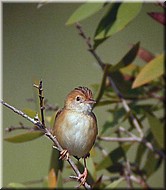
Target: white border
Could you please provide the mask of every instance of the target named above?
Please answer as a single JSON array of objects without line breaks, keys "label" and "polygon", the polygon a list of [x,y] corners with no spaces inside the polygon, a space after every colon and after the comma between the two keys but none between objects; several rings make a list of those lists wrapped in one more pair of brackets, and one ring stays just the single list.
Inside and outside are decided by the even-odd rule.
[{"label": "white border", "polygon": [[[2,75],[3,65],[3,59],[2,42],[3,42],[2,38],[3,34],[2,26],[3,20],[2,11],[2,6],[3,2],[16,3],[18,2],[19,3],[23,2],[38,3],[44,4],[50,2],[60,2],[64,3],[81,2],[81,3],[86,2],[103,2],[102,0],[88,0],[84,1],[80,0],[42,0],[38,1],[32,0],[17,0],[19,1],[11,0],[4,0],[2,1],[0,0],[0,101],[2,98],[2,89],[3,89],[2,85],[3,79]],[[3,116],[2,115],[2,106],[0,103],[0,125],[1,129],[0,130],[0,187],[2,187],[2,168],[3,164],[2,153],[2,142],[3,138],[2,133],[3,135],[2,130],[3,123],[2,120]],[[122,0],[121,2],[156,2],[157,3],[162,2],[166,2],[162,0],[143,0],[138,1],[140,0]],[[121,1],[119,0],[108,0],[104,2],[108,2],[119,2]]]},{"label": "white border", "polygon": [[[2,40],[3,42],[2,37],[2,31],[3,33],[2,26],[2,3],[0,0],[0,101],[2,98],[2,73],[3,75],[2,70],[2,65],[3,67],[2,62]],[[2,165],[3,167],[2,162],[3,164],[2,155],[2,138],[3,140],[2,133],[3,125],[2,120],[3,116],[2,115],[2,105],[0,105],[0,187],[2,187]]]}]

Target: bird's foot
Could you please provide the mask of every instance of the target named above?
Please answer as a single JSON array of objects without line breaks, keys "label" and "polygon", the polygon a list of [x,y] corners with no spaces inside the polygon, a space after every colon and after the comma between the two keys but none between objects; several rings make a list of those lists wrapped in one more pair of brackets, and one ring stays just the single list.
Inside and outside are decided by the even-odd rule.
[{"label": "bird's foot", "polygon": [[59,159],[66,160],[70,159],[69,158],[69,154],[68,150],[64,149],[66,150],[62,150],[60,153],[60,155]]},{"label": "bird's foot", "polygon": [[80,181],[81,181],[78,187],[79,187],[85,184],[88,174],[87,168],[85,166],[84,172],[79,176],[78,176],[77,180]]}]

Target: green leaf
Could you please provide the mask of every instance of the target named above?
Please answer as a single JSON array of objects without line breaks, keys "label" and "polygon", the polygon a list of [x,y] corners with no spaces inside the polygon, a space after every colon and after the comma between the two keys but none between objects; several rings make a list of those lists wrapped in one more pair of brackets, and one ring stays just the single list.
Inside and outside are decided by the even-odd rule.
[{"label": "green leaf", "polygon": [[129,64],[129,65],[120,69],[121,72],[125,75],[133,76],[133,73],[136,71],[140,71],[141,66],[140,66],[133,64]]},{"label": "green leaf", "polygon": [[[147,148],[144,144],[140,143],[137,149],[135,160],[135,162],[139,167],[141,164],[142,160],[145,161],[143,160],[144,156],[144,155],[147,150]],[[148,129],[147,134],[145,134],[145,139],[150,142],[152,141],[153,137],[153,136],[150,130],[149,131]]]},{"label": "green leaf", "polygon": [[58,172],[63,170],[64,162],[60,159],[59,158],[59,151],[54,148],[53,147],[52,151],[50,163],[50,167],[49,170],[51,170],[53,168],[55,170],[56,176],[58,176]]},{"label": "green leaf", "polygon": [[111,66],[111,65],[106,64],[104,70],[103,77],[98,91],[97,96],[95,99],[96,99],[96,103],[94,107],[97,106],[97,105],[102,97],[104,93],[106,81],[108,72]]},{"label": "green leaf", "polygon": [[107,131],[105,130],[107,130],[114,127],[114,128],[121,123],[123,118],[125,114],[125,110],[122,108],[116,108],[116,107],[112,110],[108,110],[110,113],[109,119],[105,122],[100,133],[101,135]]},{"label": "green leaf", "polygon": [[141,86],[145,84],[150,82],[160,76],[164,73],[164,54],[161,54],[155,58],[145,65],[138,75],[133,83],[132,88],[136,88]]},{"label": "green leaf", "polygon": [[142,93],[143,89],[133,89],[131,88],[132,82],[130,81],[126,81],[124,78],[124,77],[120,71],[114,71],[116,72],[111,72],[109,76],[121,93],[122,94],[124,95],[122,96],[129,98],[135,96],[133,97],[137,97]]},{"label": "green leaf", "polygon": [[104,2],[102,3],[85,3],[78,8],[71,16],[66,23],[66,25],[70,25],[80,21],[84,19],[89,17],[97,12],[103,7],[104,3]]},{"label": "green leaf", "polygon": [[146,113],[150,127],[153,135],[155,139],[161,148],[164,148],[164,127],[162,123],[161,123],[159,119],[154,116],[150,115],[151,114]]},{"label": "green leaf", "polygon": [[110,154],[102,160],[97,166],[97,168],[96,166],[97,171],[108,168],[109,167],[114,164],[113,163],[113,162],[111,158],[111,154]]},{"label": "green leaf", "polygon": [[156,157],[152,151],[149,151],[144,165],[143,169],[146,173],[147,177],[151,177],[149,176],[151,175],[155,172],[156,172],[159,167],[161,164],[161,159],[163,158],[159,157]]},{"label": "green leaf", "polygon": [[57,180],[57,186],[55,187],[59,188],[63,188],[63,182],[62,173],[59,169]]},{"label": "green leaf", "polygon": [[111,104],[118,103],[121,101],[117,99],[115,100],[104,100],[99,102],[96,106],[103,106]]},{"label": "green leaf", "polygon": [[40,137],[43,135],[43,132],[39,131],[28,131],[28,132],[13,136],[5,138],[3,139],[6,141],[14,143],[20,143],[30,141]]},{"label": "green leaf", "polygon": [[33,109],[25,108],[27,109],[23,109],[23,112],[29,116],[29,117],[34,118],[36,115],[36,111],[32,110]]},{"label": "green leaf", "polygon": [[87,160],[87,167],[91,176],[92,176],[95,181],[97,177],[96,169],[92,158],[90,156]]},{"label": "green leaf", "polygon": [[115,11],[111,10],[110,11],[105,18],[105,20],[109,20],[109,18],[113,17],[114,19],[109,22],[106,23],[102,22],[99,24],[102,25],[97,28],[102,28],[101,32],[97,32],[95,37],[96,41],[98,39],[102,39],[108,37],[109,37],[123,29],[137,16],[141,9],[142,5],[142,3],[123,3],[119,6],[121,7],[116,7]]},{"label": "green leaf", "polygon": [[138,41],[127,53],[120,61],[121,62],[119,62],[115,65],[109,68],[109,72],[114,72],[122,68],[127,66],[133,62],[137,55],[139,48],[140,43]]},{"label": "green leaf", "polygon": [[112,151],[113,152],[109,153],[110,154],[106,157],[97,165],[96,170],[99,170],[108,168],[115,163],[117,163],[119,159],[123,157],[128,150],[132,144],[122,144],[124,145],[120,146]]},{"label": "green leaf", "polygon": [[104,188],[106,189],[109,188],[110,189],[115,188],[125,179],[123,178],[119,178],[119,179],[112,182],[108,185]]},{"label": "green leaf", "polygon": [[7,188],[28,188],[26,186],[20,183],[9,183],[7,186]]},{"label": "green leaf", "polygon": [[103,31],[105,31],[105,34],[113,24],[115,22],[118,9],[120,5],[120,3],[111,3],[107,12],[100,21],[95,32],[94,39],[94,48],[93,46],[94,50],[96,48],[108,38],[109,37],[104,37],[101,39],[96,39],[96,36],[102,32]]}]

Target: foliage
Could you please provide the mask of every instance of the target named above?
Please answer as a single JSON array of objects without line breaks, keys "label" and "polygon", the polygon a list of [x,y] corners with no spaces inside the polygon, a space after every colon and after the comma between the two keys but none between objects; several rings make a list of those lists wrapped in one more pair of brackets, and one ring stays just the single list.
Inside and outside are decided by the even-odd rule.
[{"label": "foliage", "polygon": [[[95,187],[108,188],[116,188],[120,183],[125,181],[129,187],[135,187],[136,182],[140,187],[148,187],[147,179],[159,169],[165,157],[163,152],[164,146],[163,108],[163,103],[164,97],[163,95],[164,55],[162,51],[158,56],[142,47],[140,42],[135,43],[123,57],[119,59],[119,62],[114,64],[106,64],[101,61],[97,60],[101,65],[103,72],[102,82],[93,85],[96,92],[96,97],[97,103],[95,106],[102,107],[100,106],[110,105],[110,109],[107,110],[111,116],[105,123],[100,134],[96,142],[96,146],[92,149],[91,158],[88,159],[89,176],[88,180],[91,185]],[[96,13],[100,11],[106,12],[99,22],[97,28],[94,30],[93,43],[90,50],[94,56],[98,47],[108,39],[127,27],[136,17],[140,13],[143,3],[85,3],[76,10],[67,21],[67,25],[73,24],[88,18]],[[53,149],[48,176],[45,180],[44,187],[63,187],[63,174],[66,168],[62,161],[58,159],[59,153]],[[3,139],[15,143],[23,142],[40,137],[43,133],[36,131],[27,131],[19,135]],[[159,14],[153,12],[146,15],[153,18],[160,24],[164,24],[163,17],[164,12]],[[113,142],[117,142],[117,148],[107,153],[104,146],[102,144],[102,140],[109,145]],[[134,161],[130,161],[129,150],[134,147],[136,152]],[[144,62],[144,66],[135,65],[135,59],[138,55]],[[12,183],[8,187],[24,187],[22,184]],[[108,175],[106,180],[99,174],[106,170]],[[25,110],[31,117],[35,113],[31,110]],[[54,116],[48,118],[48,123],[53,121]],[[95,159],[96,154],[101,158],[100,161]],[[123,128],[123,123],[127,123],[128,128]],[[108,135],[109,130],[113,131],[112,135]],[[94,153],[97,148],[100,153]],[[144,125],[144,121],[148,121],[148,124]],[[82,35],[86,37],[82,30]],[[81,164],[77,167],[82,168]]]}]

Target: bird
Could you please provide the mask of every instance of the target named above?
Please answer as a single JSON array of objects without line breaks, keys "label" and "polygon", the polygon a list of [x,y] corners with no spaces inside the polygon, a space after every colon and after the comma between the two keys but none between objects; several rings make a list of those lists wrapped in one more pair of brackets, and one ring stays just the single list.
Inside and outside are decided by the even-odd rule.
[{"label": "bird", "polygon": [[96,102],[93,98],[92,92],[89,88],[80,86],[73,89],[67,96],[64,103],[64,107],[58,111],[55,117],[55,120],[53,128],[53,134],[63,149],[60,153],[59,159],[67,160],[70,154],[71,155],[78,159],[83,158],[84,162],[84,171],[77,179],[81,181],[80,186],[85,184],[87,178],[88,172],[86,164],[86,160],[90,155],[90,151],[94,144],[98,133],[97,120],[95,115],[92,110],[93,106]]}]

